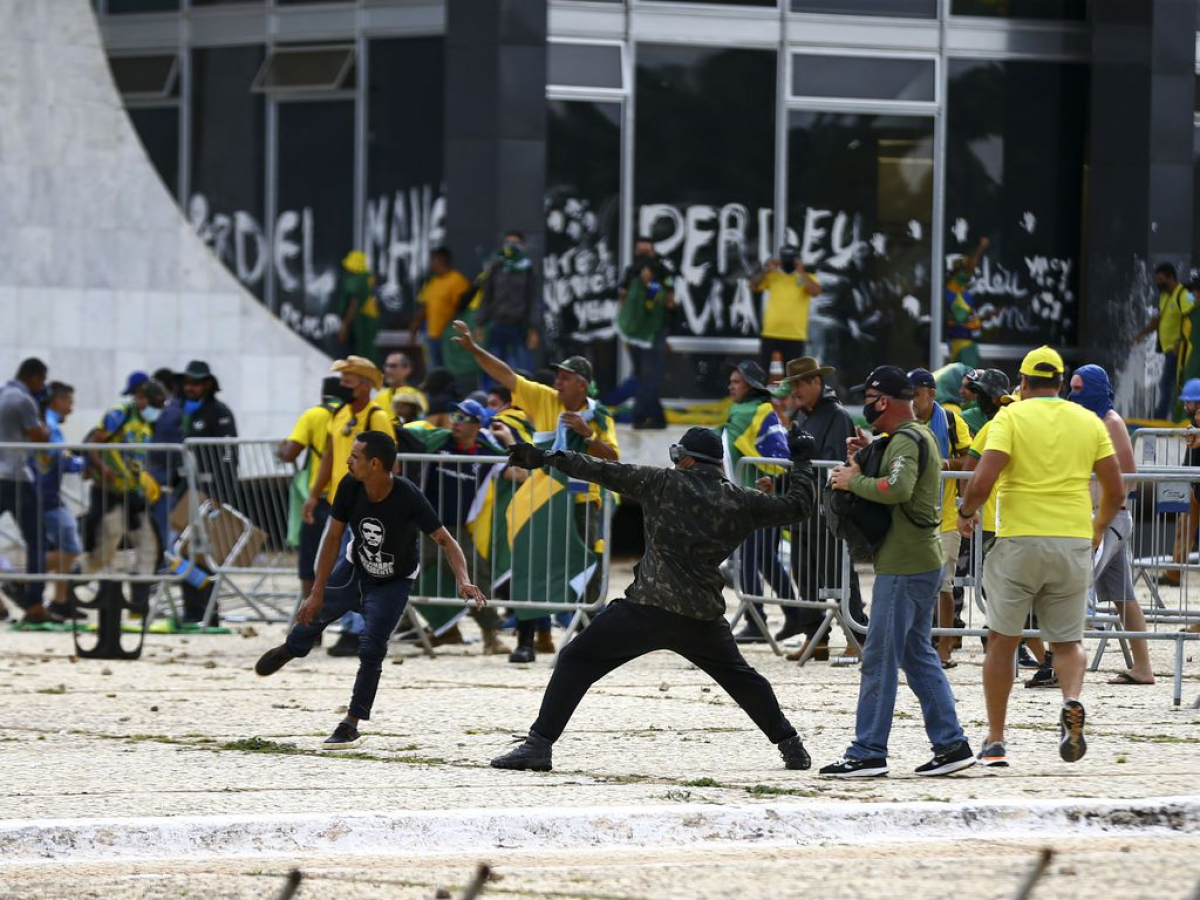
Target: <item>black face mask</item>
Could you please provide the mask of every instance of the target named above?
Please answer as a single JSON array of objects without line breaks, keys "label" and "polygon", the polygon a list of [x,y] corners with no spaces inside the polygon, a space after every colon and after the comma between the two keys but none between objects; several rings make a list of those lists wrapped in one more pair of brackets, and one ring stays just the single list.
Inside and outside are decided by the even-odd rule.
[{"label": "black face mask", "polygon": [[339,384],[336,389],[332,389],[326,396],[338,401],[345,403],[349,403],[353,398],[355,389]]},{"label": "black face mask", "polygon": [[783,253],[780,258],[780,267],[782,271],[788,274],[794,273],[797,268],[797,256],[793,253]]},{"label": "black face mask", "polygon": [[655,257],[651,256],[640,256],[634,259],[634,266],[637,271],[645,267],[653,267],[656,261]]},{"label": "black face mask", "polygon": [[874,426],[874,424],[882,414],[882,410],[878,409],[878,398],[877,398],[869,404],[864,404],[863,411],[863,416],[869,425]]}]

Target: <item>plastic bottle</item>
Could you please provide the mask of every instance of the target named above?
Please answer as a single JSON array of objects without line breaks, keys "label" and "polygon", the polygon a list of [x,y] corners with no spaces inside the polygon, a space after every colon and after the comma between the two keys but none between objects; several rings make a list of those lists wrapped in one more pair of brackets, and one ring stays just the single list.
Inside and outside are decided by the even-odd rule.
[{"label": "plastic bottle", "polygon": [[199,589],[208,587],[211,575],[197,566],[191,561],[187,559],[168,555],[166,561],[169,573],[173,575],[182,575],[185,582]]},{"label": "plastic bottle", "polygon": [[772,353],[769,370],[769,381],[773,384],[782,380],[784,376],[784,365],[781,351],[776,351]]}]

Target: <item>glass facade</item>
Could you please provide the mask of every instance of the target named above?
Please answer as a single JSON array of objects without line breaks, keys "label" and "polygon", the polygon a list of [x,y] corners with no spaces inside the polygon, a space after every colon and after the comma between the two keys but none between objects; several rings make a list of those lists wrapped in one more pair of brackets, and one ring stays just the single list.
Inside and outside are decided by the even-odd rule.
[{"label": "glass facade", "polygon": [[[637,234],[648,234],[678,273],[664,395],[701,398],[725,393],[724,361],[756,356],[765,298],[749,290],[754,276],[784,241],[794,243],[825,289],[811,309],[810,349],[841,369],[843,385],[883,358],[908,366],[946,354],[944,271],[986,237],[991,241],[969,290],[983,315],[983,355],[1004,360],[1031,342],[1083,344],[1080,304],[1090,72],[1082,0],[752,0],[708,4],[694,16],[683,2],[581,4],[554,0],[547,51],[544,348],[546,357],[583,352],[594,360],[602,390],[626,375],[613,331],[618,278]],[[106,0],[108,33],[131,25],[113,57],[154,56],[173,77],[119,63],[132,119],[154,164],[199,233],[238,278],[296,330],[326,350],[335,349],[341,259],[353,248],[367,253],[385,332],[401,342],[433,247],[442,244],[453,215],[452,186],[444,183],[445,39],[408,0],[373,0],[371,16],[356,16],[354,3],[242,3],[246,27],[261,17],[264,34],[306,34],[305,42],[221,45],[224,0],[194,1],[188,15],[215,23],[196,47],[170,15],[153,41],[150,16],[136,22],[119,13],[175,10],[177,0]],[[838,16],[820,44],[783,11]],[[937,21],[940,7],[951,20],[992,19],[985,29]],[[747,6],[779,13],[747,17]],[[312,62],[329,64],[308,78]]]},{"label": "glass facade", "polygon": [[[776,54],[770,51],[639,44],[637,50],[634,191],[635,231],[654,240],[661,255],[670,260],[676,272],[676,307],[670,327],[671,335],[714,339],[757,336],[760,322],[756,301],[748,287],[751,276],[771,254],[774,205]],[[689,360],[671,360],[666,379],[668,395],[701,396],[724,393],[720,359],[701,355],[693,366]]]},{"label": "glass facade", "polygon": [[1079,304],[1086,139],[1090,77],[1086,66],[1043,62],[1002,62],[982,60],[954,60],[950,62],[947,113],[945,236],[946,263],[973,252],[981,237],[991,242],[970,291],[983,321],[983,342],[1027,346],[1044,342],[1070,346],[1079,342]]},{"label": "glass facade", "polygon": [[837,366],[842,385],[860,383],[875,362],[885,360],[908,369],[927,362],[932,247],[934,128],[933,117],[868,115],[795,111],[789,117],[788,198],[788,242],[799,248],[803,266],[817,273],[823,288],[811,311],[809,349],[825,363]]}]

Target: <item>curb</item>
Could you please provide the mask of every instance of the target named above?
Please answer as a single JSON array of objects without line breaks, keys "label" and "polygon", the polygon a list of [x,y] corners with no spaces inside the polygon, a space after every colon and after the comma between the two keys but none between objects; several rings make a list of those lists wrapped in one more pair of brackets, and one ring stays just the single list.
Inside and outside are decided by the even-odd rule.
[{"label": "curb", "polygon": [[416,854],[486,853],[490,850],[529,850],[714,849],[726,846],[797,846],[942,840],[972,837],[988,839],[1043,836],[1200,834],[1200,795],[1120,801],[1094,800],[1048,801],[775,804],[714,806],[701,804],[566,809],[469,809],[449,811],[283,815],[250,818],[227,816],[0,821],[0,865],[150,859],[322,855],[391,857]]}]

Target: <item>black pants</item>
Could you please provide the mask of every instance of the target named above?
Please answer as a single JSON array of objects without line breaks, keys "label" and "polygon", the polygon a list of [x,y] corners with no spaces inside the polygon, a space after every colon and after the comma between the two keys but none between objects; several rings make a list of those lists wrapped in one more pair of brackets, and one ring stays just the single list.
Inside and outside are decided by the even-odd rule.
[{"label": "black pants", "polygon": [[760,351],[761,363],[764,370],[769,372],[773,354],[779,352],[785,365],[788,361],[805,355],[806,347],[806,341],[791,340],[767,337],[761,337],[760,342]]},{"label": "black pants", "polygon": [[[842,585],[842,555],[837,541],[823,524],[808,521],[801,527],[799,541],[793,539],[791,563],[801,599],[808,601],[822,600],[820,588],[840,589]],[[852,565],[850,569],[850,588],[849,609],[854,620],[864,625],[868,622],[864,607],[858,576]],[[801,631],[809,638],[813,637],[824,619],[825,611],[813,608],[801,608],[796,610]],[[865,636],[859,635],[859,641]]]},{"label": "black pants", "polygon": [[532,730],[550,742],[558,740],[582,698],[595,682],[622,665],[654,650],[669,650],[679,654],[713,678],[776,745],[797,733],[784,715],[769,682],[746,662],[735,643],[729,624],[723,617],[715,620],[697,620],[655,607],[616,600],[609,604],[582,633],[562,649]]}]

